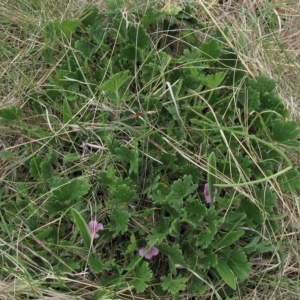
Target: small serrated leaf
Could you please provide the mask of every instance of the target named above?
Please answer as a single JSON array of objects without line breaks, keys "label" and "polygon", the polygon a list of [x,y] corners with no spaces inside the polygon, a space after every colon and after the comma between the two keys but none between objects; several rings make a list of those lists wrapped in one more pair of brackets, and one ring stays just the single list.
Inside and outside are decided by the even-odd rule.
[{"label": "small serrated leaf", "polygon": [[75,43],[75,49],[76,49],[81,53],[84,58],[91,58],[97,49],[97,47],[86,40],[87,39],[81,38],[81,40],[77,40]]},{"label": "small serrated leaf", "polygon": [[252,87],[255,91],[256,90],[262,95],[267,92],[269,93],[273,91],[276,86],[276,84],[275,80],[267,78],[268,77],[263,76],[259,76],[255,79],[250,79],[250,77],[247,81],[248,85]]},{"label": "small serrated leaf", "polygon": [[99,256],[100,255],[94,254],[90,254],[88,258],[88,264],[92,271],[96,273],[99,273],[103,271],[105,266],[102,262]]},{"label": "small serrated leaf", "polygon": [[49,161],[45,160],[40,163],[41,175],[43,179],[48,180],[52,178],[54,170]]},{"label": "small serrated leaf", "polygon": [[163,276],[159,279],[161,279],[161,285],[163,290],[167,290],[169,292],[173,295],[177,294],[180,291],[185,290],[187,278],[182,276],[183,275],[178,275],[177,277],[173,278],[171,276],[167,277],[168,276]]},{"label": "small serrated leaf", "polygon": [[21,118],[23,113],[22,109],[19,109],[13,106],[14,107],[5,108],[1,109],[0,112],[0,125],[3,124],[7,124],[17,120]]},{"label": "small serrated leaf", "polygon": [[207,220],[208,224],[208,228],[202,232],[197,236],[197,240],[196,245],[198,245],[202,247],[204,249],[208,247],[208,246],[212,241],[214,237],[217,232],[217,225],[216,227],[217,221],[212,219],[209,219]]},{"label": "small serrated leaf", "polygon": [[132,43],[138,47],[138,48],[145,49],[148,47],[150,40],[148,35],[142,25],[138,25],[140,26],[130,26],[130,27],[128,31],[128,35]]},{"label": "small serrated leaf", "polygon": [[55,60],[54,58],[55,54],[54,50],[50,49],[49,47],[45,47],[42,51],[41,53],[43,60],[46,64],[50,64],[51,65],[55,64]]},{"label": "small serrated leaf", "polygon": [[206,84],[208,88],[213,89],[219,86],[223,81],[227,74],[227,72],[218,72],[214,74],[210,74],[206,75],[204,79],[203,80],[205,84]]},{"label": "small serrated leaf", "polygon": [[100,86],[99,89],[104,91],[113,92],[117,92],[126,82],[132,78],[132,76],[129,76],[129,71],[122,71],[120,72],[115,74]]},{"label": "small serrated leaf", "polygon": [[1,150],[0,153],[0,158],[2,158],[8,160],[12,160],[16,159],[16,158],[13,153],[9,150]]},{"label": "small serrated leaf", "polygon": [[136,250],[137,246],[137,243],[136,238],[133,232],[130,237],[130,244],[129,244],[125,253],[128,254],[132,253]]},{"label": "small serrated leaf", "polygon": [[64,34],[67,39],[71,39],[70,38],[72,34],[80,24],[80,21],[78,20],[63,20],[61,23],[61,27]]},{"label": "small serrated leaf", "polygon": [[251,264],[247,259],[245,253],[240,247],[236,246],[235,248],[228,253],[227,254],[227,262],[229,267],[232,271],[238,278],[238,279],[242,281],[246,280],[249,276],[249,273],[251,269]]},{"label": "small serrated leaf", "polygon": [[129,174],[133,173],[136,174],[138,173],[138,158],[137,151],[135,151],[135,149],[130,150],[129,148],[123,145],[118,148],[115,149],[115,153],[117,154],[116,158],[121,161],[126,161],[130,162]]},{"label": "small serrated leaf", "polygon": [[171,247],[164,243],[162,243],[156,248],[158,248],[160,252],[166,255],[168,255],[169,259],[175,264],[179,264],[183,266],[186,266],[186,264],[183,257],[181,249],[180,249],[178,244],[177,244],[172,247]]},{"label": "small serrated leaf", "polygon": [[291,121],[281,122],[277,120],[273,123],[272,127],[272,131],[273,133],[271,136],[274,141],[280,142],[284,142],[284,141],[296,139],[300,133],[299,126],[297,122],[295,121]]},{"label": "small serrated leaf", "polygon": [[129,44],[127,45],[121,49],[121,52],[120,57],[127,60],[131,61],[135,61],[138,57],[138,52],[136,46],[132,44]]},{"label": "small serrated leaf", "polygon": [[98,15],[99,10],[98,9],[96,6],[89,6],[84,8],[81,18],[81,22],[84,27],[92,26],[96,22]]},{"label": "small serrated leaf", "polygon": [[38,180],[41,176],[41,169],[40,164],[41,166],[42,159],[38,154],[37,156],[32,158],[30,162],[30,173],[34,178],[34,179]]},{"label": "small serrated leaf", "polygon": [[134,286],[135,290],[139,293],[144,291],[148,286],[148,282],[150,281],[152,277],[152,273],[147,262],[142,262],[142,264],[141,265],[137,265],[135,269],[135,273],[134,280],[133,278],[130,282],[130,284]]},{"label": "small serrated leaf", "polygon": [[110,214],[111,229],[114,230],[114,231],[113,238],[121,233],[122,234],[126,232],[128,228],[128,224],[130,215],[128,211],[123,208],[112,208]]},{"label": "small serrated leaf", "polygon": [[180,235],[180,222],[179,218],[177,218],[173,221],[172,221],[170,226],[169,231],[170,236],[177,237],[181,236]]},{"label": "small serrated leaf", "polygon": [[222,49],[220,44],[217,40],[213,39],[210,39],[210,40],[202,44],[200,48],[203,52],[204,56],[209,59],[215,59],[220,58],[220,57],[222,54]]},{"label": "small serrated leaf", "polygon": [[119,184],[113,192],[112,190],[111,196],[112,194],[112,198],[109,202],[110,205],[124,205],[129,204],[137,200],[136,199],[135,191],[132,186],[129,186],[125,184]]},{"label": "small serrated leaf", "polygon": [[52,198],[59,201],[72,201],[77,200],[82,196],[86,195],[90,189],[90,185],[88,181],[86,178],[70,180],[66,178],[56,178],[52,181],[51,186],[52,194]]},{"label": "small serrated leaf", "polygon": [[207,208],[198,200],[200,199],[195,199],[191,197],[190,197],[186,200],[185,205],[185,212],[187,213],[186,220],[189,223],[195,228],[201,224],[202,224],[203,220],[204,215],[205,216]]},{"label": "small serrated leaf", "polygon": [[300,182],[299,177],[300,179],[300,173],[296,170],[291,170],[287,172],[286,172],[281,180],[280,185],[283,191],[288,191],[290,192],[295,191],[298,189],[300,189]]},{"label": "small serrated leaf", "polygon": [[171,193],[166,197],[166,201],[170,203],[170,205],[178,211],[179,211],[183,204],[183,198],[189,195],[195,191],[198,187],[198,185],[192,183],[192,176],[184,175],[183,180],[179,179],[172,184],[171,189]]},{"label": "small serrated leaf", "polygon": [[141,20],[141,24],[146,28],[160,17],[162,16],[162,13],[151,7],[147,9]]}]

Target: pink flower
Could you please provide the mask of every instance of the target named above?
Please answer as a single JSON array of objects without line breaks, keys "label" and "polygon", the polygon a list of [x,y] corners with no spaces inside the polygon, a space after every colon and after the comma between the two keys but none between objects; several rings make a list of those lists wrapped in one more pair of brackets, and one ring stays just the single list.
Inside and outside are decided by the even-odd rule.
[{"label": "pink flower", "polygon": [[211,197],[211,196],[209,192],[209,185],[207,182],[204,187],[204,193],[205,199],[208,204],[213,203],[216,201],[216,197],[215,196],[217,193],[218,192],[216,188],[215,193],[215,194],[212,200]]},{"label": "pink flower", "polygon": [[99,234],[97,234],[98,229],[99,230],[103,230],[103,228],[104,228],[102,224],[97,222],[96,220],[92,220],[89,222],[88,229],[90,233],[92,238],[94,239],[99,237]]},{"label": "pink flower", "polygon": [[150,259],[154,256],[158,255],[159,251],[156,247],[152,247],[148,244],[145,248],[141,248],[139,251],[139,253],[140,255],[145,257],[146,259]]}]

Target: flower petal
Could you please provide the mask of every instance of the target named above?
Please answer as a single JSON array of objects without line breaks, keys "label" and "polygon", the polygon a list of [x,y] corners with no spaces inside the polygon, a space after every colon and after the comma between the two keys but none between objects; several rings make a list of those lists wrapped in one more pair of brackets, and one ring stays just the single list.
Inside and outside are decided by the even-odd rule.
[{"label": "flower petal", "polygon": [[211,198],[209,192],[209,186],[207,182],[204,187],[204,193],[205,199],[207,203],[211,203]]},{"label": "flower petal", "polygon": [[154,247],[153,247],[151,251],[152,255],[154,256],[158,255],[159,251],[158,248]]},{"label": "flower petal", "polygon": [[100,223],[98,223],[95,227],[95,231],[102,230],[104,229],[103,225]]},{"label": "flower petal", "polygon": [[146,259],[151,259],[153,256],[154,255],[150,252],[148,252],[145,256]]},{"label": "flower petal", "polygon": [[[152,247],[149,244],[144,248],[141,248],[139,251],[139,253],[140,255],[145,257],[146,259],[150,259],[154,256],[156,256],[159,252],[159,251],[156,247]],[[150,246],[151,248],[150,250]]]},{"label": "flower petal", "polygon": [[96,227],[98,223],[96,220],[92,220],[90,221],[88,226],[90,230],[95,230],[95,226]]},{"label": "flower petal", "polygon": [[204,187],[204,196],[207,203],[210,204],[212,202],[214,203],[216,201],[216,197],[215,196],[217,195],[218,191],[216,188],[215,191],[214,196],[212,201],[209,191],[209,185],[207,182]]},{"label": "flower petal", "polygon": [[146,246],[145,248],[141,248],[139,251],[140,256],[144,256],[148,249],[147,248]]}]

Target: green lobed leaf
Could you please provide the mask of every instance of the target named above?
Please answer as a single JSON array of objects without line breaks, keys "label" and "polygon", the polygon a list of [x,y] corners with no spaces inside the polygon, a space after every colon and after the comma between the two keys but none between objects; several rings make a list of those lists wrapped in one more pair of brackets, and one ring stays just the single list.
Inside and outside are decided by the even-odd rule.
[{"label": "green lobed leaf", "polygon": [[258,91],[250,87],[248,87],[247,86],[246,91],[241,91],[238,95],[238,101],[242,106],[244,110],[246,110],[247,113],[249,113],[253,110],[255,110],[259,108],[260,104],[260,95]]},{"label": "green lobed leaf", "polygon": [[103,263],[99,254],[95,253],[93,253],[88,256],[88,264],[92,271],[96,273],[99,273],[104,271],[105,270],[109,270],[110,268],[109,263],[110,265],[110,261],[108,264]]},{"label": "green lobed leaf", "polygon": [[136,150],[135,152],[135,149],[130,150],[129,148],[123,145],[119,146],[121,147],[115,149],[115,153],[117,154],[116,158],[121,161],[128,161],[130,164],[129,174],[133,173],[136,174],[138,173],[138,154]]},{"label": "green lobed leaf", "polygon": [[178,211],[179,211],[183,204],[183,198],[189,195],[195,191],[198,187],[198,185],[192,183],[192,176],[184,175],[183,180],[179,179],[172,184],[171,189],[171,193],[166,197],[166,201],[174,208]]},{"label": "green lobed leaf", "polygon": [[296,170],[290,170],[283,175],[280,182],[280,185],[283,191],[295,192],[296,190],[300,189],[300,182],[299,177],[300,179],[300,173]]},{"label": "green lobed leaf", "polygon": [[[175,264],[179,264],[183,266],[186,266],[186,264],[183,257],[181,249],[180,249],[178,244],[175,244],[175,245],[171,247],[164,243],[162,243],[158,246],[157,247],[162,254],[167,255],[170,261],[173,265],[174,268]],[[172,273],[175,273],[175,270],[173,269],[174,272]]]},{"label": "green lobed leaf", "polygon": [[111,229],[115,231],[114,232],[113,237],[115,237],[121,233],[122,234],[126,232],[128,228],[128,224],[130,215],[128,211],[123,208],[112,208],[110,212],[110,217]]},{"label": "green lobed leaf", "polygon": [[237,246],[232,250],[230,250],[227,254],[227,262],[229,267],[239,280],[243,281],[247,279],[249,277],[249,273],[251,269],[251,263],[249,262],[245,253],[239,246]]},{"label": "green lobed leaf", "polygon": [[214,237],[217,232],[217,220],[209,219],[207,220],[208,224],[208,227],[203,227],[201,231],[203,231],[197,236],[197,240],[196,245],[198,245],[202,247],[203,249],[207,248],[212,241],[213,241]]},{"label": "green lobed leaf", "polygon": [[217,40],[213,39],[210,39],[209,41],[202,43],[202,44],[200,48],[202,51],[205,57],[209,59],[216,59],[221,57],[222,53],[222,49],[220,44]]},{"label": "green lobed leaf", "polygon": [[[197,276],[193,275],[189,281],[188,285],[188,289],[192,296],[197,296],[205,294],[205,293],[207,290],[207,288],[203,281],[200,280]],[[200,277],[203,278],[204,276],[202,273]],[[199,272],[200,271],[196,272],[199,273]]]},{"label": "green lobed leaf", "polygon": [[109,205],[124,205],[129,204],[137,200],[135,189],[130,185],[129,187],[124,181],[124,184],[121,183],[121,184],[116,185],[115,190],[112,191],[111,194],[112,199],[110,200],[109,201]]},{"label": "green lobed leaf", "polygon": [[199,259],[199,264],[202,264],[204,269],[207,270],[208,270],[212,267],[216,267],[217,263],[217,256],[213,251],[213,249],[209,248],[203,250],[204,257]]},{"label": "green lobed leaf", "polygon": [[208,88],[213,89],[217,87],[222,83],[225,78],[227,74],[227,72],[217,72],[214,74],[210,74],[206,75],[204,79],[203,80],[205,84],[206,84]]},{"label": "green lobed leaf", "polygon": [[205,206],[199,200],[192,197],[190,197],[185,201],[185,205],[184,209],[186,213],[186,216],[184,217],[185,221],[189,223],[195,228],[199,226],[203,223],[203,219],[205,215],[207,210]]},{"label": "green lobed leaf", "polygon": [[116,180],[116,171],[113,165],[110,165],[107,167],[107,171],[101,171],[98,173],[98,177],[97,179],[102,187],[108,187],[113,186]]},{"label": "green lobed leaf", "polygon": [[97,49],[97,47],[93,44],[88,41],[84,38],[81,38],[81,40],[77,40],[75,43],[75,49],[79,51],[85,59],[86,58],[92,58],[93,55]]},{"label": "green lobed leaf", "polygon": [[126,71],[122,71],[115,74],[110,77],[112,78],[110,78],[99,87],[100,90],[111,92],[118,92],[118,91],[126,82],[132,78],[132,76],[129,76],[129,72],[128,70]]},{"label": "green lobed leaf", "polygon": [[162,16],[162,13],[159,11],[151,7],[149,8],[147,8],[147,9],[141,20],[141,24],[142,24],[144,28],[146,28],[155,21]]},{"label": "green lobed leaf", "polygon": [[135,236],[133,232],[130,237],[130,244],[129,244],[125,253],[127,254],[134,253],[132,252],[136,251],[137,247],[137,241]]},{"label": "green lobed leaf", "polygon": [[9,150],[1,150],[0,153],[0,158],[2,158],[6,160],[12,160],[16,159],[15,155]]},{"label": "green lobed leaf", "polygon": [[270,187],[268,185],[267,187],[262,189],[256,188],[255,189],[255,196],[259,203],[262,204],[263,210],[269,214],[271,214],[273,211],[275,203],[277,199],[277,195],[271,191]]},{"label": "green lobed leaf", "polygon": [[130,280],[130,285],[133,285],[137,293],[138,292],[139,293],[144,291],[148,286],[148,282],[151,280],[152,276],[152,272],[149,267],[149,265],[148,263],[143,261],[141,264],[136,266],[135,270],[135,274],[134,279]]},{"label": "green lobed leaf", "polygon": [[222,278],[232,289],[236,290],[236,282],[235,277],[233,273],[230,269],[228,265],[222,260],[218,260],[218,263],[216,267],[215,267],[219,274]]},{"label": "green lobed leaf", "polygon": [[128,32],[128,36],[132,43],[138,47],[138,48],[145,49],[148,47],[150,40],[148,35],[142,25],[138,25],[140,26],[130,26]]},{"label": "green lobed leaf", "polygon": [[163,290],[167,290],[169,292],[173,295],[177,294],[180,291],[185,290],[186,286],[187,278],[179,274],[177,277],[173,278],[172,278],[170,274],[169,277],[165,276],[163,276],[159,279],[161,279],[161,285]]},{"label": "green lobed leaf", "polygon": [[84,219],[78,211],[73,208],[72,209],[72,214],[74,218],[75,222],[78,227],[84,242],[87,248],[91,248],[90,247],[92,244],[92,239],[86,223]]},{"label": "green lobed leaf", "polygon": [[175,237],[179,237],[180,235],[180,228],[181,228],[180,224],[180,220],[181,219],[177,218],[173,221],[172,220],[169,230],[169,235]]},{"label": "green lobed leaf", "polygon": [[262,76],[258,76],[257,78],[253,79],[248,78],[247,83],[250,86],[255,90],[259,92],[262,95],[267,92],[269,93],[273,91],[276,86],[276,84],[275,80],[267,78],[268,77]]},{"label": "green lobed leaf", "polygon": [[121,52],[120,57],[124,59],[126,59],[130,61],[135,61],[138,57],[139,59],[138,52],[136,46],[132,44],[129,44],[127,45],[121,49]]},{"label": "green lobed leaf", "polygon": [[19,109],[14,106],[13,107],[5,108],[1,109],[0,112],[0,125],[7,124],[15,121],[21,118],[23,113],[22,109]]},{"label": "green lobed leaf", "polygon": [[30,161],[30,173],[34,178],[34,179],[38,180],[41,176],[41,164],[42,160],[41,156],[37,155],[37,156],[32,158]]},{"label": "green lobed leaf", "polygon": [[90,188],[90,183],[89,185],[88,179],[85,178],[69,180],[68,178],[55,178],[52,182],[51,186],[51,190],[52,198],[56,200],[64,202],[65,201],[71,202],[72,201],[77,200],[81,197],[87,194]]},{"label": "green lobed leaf", "polygon": [[42,54],[43,61],[48,64],[53,65],[55,64],[55,51],[49,48],[50,47],[45,47],[42,51],[41,56]]},{"label": "green lobed leaf", "polygon": [[247,216],[245,219],[246,223],[249,227],[254,228],[257,224],[261,224],[264,222],[264,218],[258,206],[252,201],[248,199],[244,199],[240,202],[239,211],[246,214]]},{"label": "green lobed leaf", "polygon": [[81,22],[84,27],[93,26],[95,23],[98,17],[98,13],[99,11],[97,7],[95,6],[87,6],[89,7],[85,7],[81,17]]},{"label": "green lobed leaf", "polygon": [[61,28],[66,38],[69,40],[71,36],[75,31],[80,24],[80,21],[78,20],[63,20],[61,23]]},{"label": "green lobed leaf", "polygon": [[278,120],[277,120],[273,123],[272,128],[272,134],[271,136],[274,141],[280,142],[284,142],[288,140],[292,140],[297,138],[299,136],[300,132],[298,123],[295,121],[290,121],[282,122]]},{"label": "green lobed leaf", "polygon": [[109,34],[114,38],[124,43],[124,41],[128,40],[127,33],[127,24],[128,20],[125,17],[118,15],[113,18],[113,30],[109,30]]},{"label": "green lobed leaf", "polygon": [[245,252],[246,256],[247,255],[254,253],[263,253],[271,251],[273,252],[274,251],[274,247],[269,241],[265,241],[259,242],[261,239],[261,237],[260,236],[256,236],[243,248]]},{"label": "green lobed leaf", "polygon": [[40,163],[41,175],[41,177],[46,180],[50,180],[53,177],[54,171],[52,166],[48,160],[45,160]]}]

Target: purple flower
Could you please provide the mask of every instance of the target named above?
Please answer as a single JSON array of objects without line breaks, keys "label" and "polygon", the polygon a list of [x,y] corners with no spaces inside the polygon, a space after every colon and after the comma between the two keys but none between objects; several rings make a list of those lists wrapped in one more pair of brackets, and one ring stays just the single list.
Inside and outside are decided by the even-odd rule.
[{"label": "purple flower", "polygon": [[94,239],[99,237],[99,234],[97,234],[98,229],[99,230],[103,230],[103,228],[104,228],[102,224],[97,222],[96,220],[92,220],[89,222],[88,229],[90,233],[92,238]]},{"label": "purple flower", "polygon": [[156,247],[152,247],[148,244],[145,248],[141,248],[139,251],[139,253],[140,255],[145,257],[146,259],[150,259],[154,256],[158,255],[159,251]]},{"label": "purple flower", "polygon": [[215,196],[217,193],[218,192],[216,188],[215,193],[215,194],[212,200],[211,197],[211,196],[209,192],[209,185],[207,182],[204,187],[204,193],[205,199],[208,204],[213,203],[216,201],[216,197]]}]

